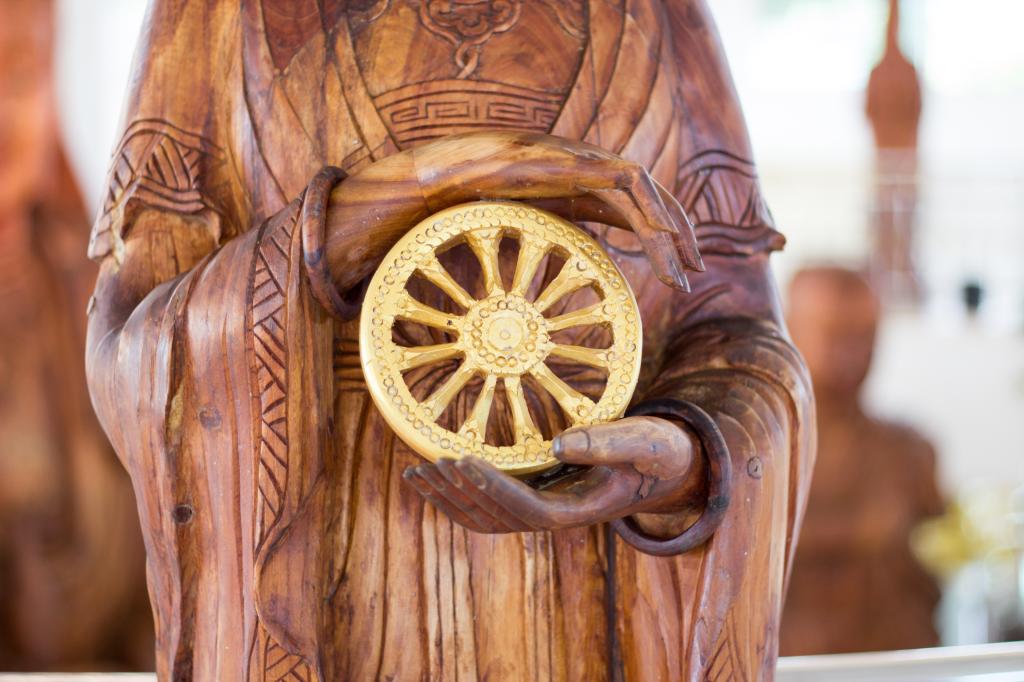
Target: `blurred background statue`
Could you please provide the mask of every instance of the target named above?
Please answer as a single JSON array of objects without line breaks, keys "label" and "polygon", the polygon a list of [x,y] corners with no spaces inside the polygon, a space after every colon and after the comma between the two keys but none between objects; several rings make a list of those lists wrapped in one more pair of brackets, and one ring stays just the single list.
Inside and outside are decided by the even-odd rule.
[{"label": "blurred background statue", "polygon": [[88,237],[88,221],[58,138],[52,76],[53,6],[44,0],[6,0],[0,4],[0,595],[0,670],[107,669],[145,669],[151,666],[152,635],[143,572],[143,548],[130,484],[93,417],[85,388],[83,358],[86,306],[97,269],[81,256]]},{"label": "blurred background statue", "polygon": [[913,261],[914,227],[917,203],[918,132],[922,109],[922,95],[917,70],[902,51],[899,42],[899,0],[889,0],[889,17],[883,56],[871,73],[867,90],[866,112],[874,134],[876,156],[875,171],[875,204],[872,216],[871,234],[872,246],[869,265],[871,282],[884,298],[899,301],[916,301],[920,294],[918,280]]},{"label": "blurred background statue", "polygon": [[874,418],[863,411],[859,395],[871,364],[879,312],[878,301],[864,278],[850,270],[826,267],[800,270],[790,286],[788,323],[794,342],[803,353],[811,374],[818,406],[819,454],[782,622],[780,650],[784,656],[926,647],[939,644],[933,620],[940,595],[938,584],[919,564],[910,550],[910,533],[921,521],[943,512],[943,503],[935,481],[935,454],[930,443],[909,428]]}]

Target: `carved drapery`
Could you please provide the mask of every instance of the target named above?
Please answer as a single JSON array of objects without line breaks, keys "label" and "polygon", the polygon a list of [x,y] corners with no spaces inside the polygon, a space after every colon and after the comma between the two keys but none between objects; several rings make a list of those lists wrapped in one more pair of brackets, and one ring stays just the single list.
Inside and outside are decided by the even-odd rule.
[{"label": "carved drapery", "polygon": [[[111,185],[115,208],[99,220],[97,234],[115,234],[123,241],[103,265],[110,287],[136,271],[152,277],[121,332],[97,335],[91,358],[92,391],[103,421],[133,475],[147,533],[162,675],[206,679],[363,679],[401,675],[433,679],[486,677],[751,679],[770,673],[787,562],[808,476],[813,429],[806,426],[811,403],[803,369],[774,315],[765,257],[783,243],[760,196],[739,111],[702,3],[596,0],[574,3],[480,1],[321,3],[191,3],[185,8],[160,0],[151,14],[129,106],[129,132],[158,118],[166,135],[136,134],[123,145],[132,169],[146,171],[146,182],[134,181],[116,156]],[[357,187],[381,160],[443,135],[493,128],[548,133],[589,142],[639,163],[682,201],[694,220],[708,272],[691,274],[692,294],[676,293],[658,281],[632,234],[614,230],[602,235],[639,298],[645,333],[640,397],[669,394],[701,406],[719,424],[741,481],[722,527],[705,547],[679,557],[655,559],[609,539],[604,526],[493,536],[467,532],[410,492],[400,475],[419,460],[393,437],[365,395],[354,360],[355,323],[333,323],[308,293],[293,223],[306,184],[325,163],[353,174],[342,186]],[[101,329],[118,315],[102,285],[92,323]],[[185,44],[211,46],[191,64],[165,58]],[[126,401],[143,419],[127,425],[117,418]],[[196,93],[187,101],[168,101],[157,94],[171,89]],[[163,154],[183,162],[169,181]]]}]

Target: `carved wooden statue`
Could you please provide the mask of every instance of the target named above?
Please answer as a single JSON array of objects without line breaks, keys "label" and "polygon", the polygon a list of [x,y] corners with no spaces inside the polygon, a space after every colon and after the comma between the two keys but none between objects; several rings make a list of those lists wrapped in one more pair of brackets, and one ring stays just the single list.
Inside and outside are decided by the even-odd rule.
[{"label": "carved wooden statue", "polygon": [[0,4],[0,596],[0,670],[135,668],[152,665],[152,633],[146,601],[142,544],[131,486],[90,410],[82,356],[85,345],[85,307],[96,276],[95,266],[81,257],[87,238],[87,217],[58,140],[51,58],[53,32],[53,4],[40,0],[8,0]]},{"label": "carved wooden statue", "polygon": [[[760,194],[741,115],[709,12],[700,0],[360,0],[155,0],[146,21],[104,208],[94,228],[90,253],[102,266],[89,321],[89,379],[97,411],[135,483],[147,540],[151,591],[158,627],[158,670],[163,679],[753,679],[773,676],[780,606],[811,467],[814,428],[810,388],[800,358],[786,337],[768,265],[769,253],[783,245]],[[553,444],[562,468],[519,480],[471,457],[428,464],[394,436],[367,394],[358,356],[358,316],[365,280],[403,233],[433,212],[477,199],[523,201],[587,226],[624,273],[638,301],[643,324],[643,368],[627,419],[568,431]],[[413,345],[442,344],[448,320],[464,312],[450,292],[476,300],[525,262],[537,273],[531,292],[552,284],[564,262],[502,247],[493,263],[478,263],[472,251],[452,249],[432,273],[447,289],[421,284],[418,316],[398,334]],[[569,425],[561,405],[507,382],[485,428],[511,443],[530,425],[553,434]],[[449,395],[456,360],[449,358],[406,374],[412,391],[445,393],[441,418],[456,428],[468,418],[482,390],[478,382]],[[584,396],[600,371],[560,376],[564,396]],[[586,288],[561,296],[546,315],[586,311]],[[601,334],[566,328],[563,343],[599,348]]]},{"label": "carved wooden statue", "polygon": [[781,650],[786,656],[927,647],[937,645],[934,617],[940,594],[936,582],[915,559],[910,549],[910,533],[923,519],[942,513],[943,504],[936,486],[934,451],[929,443],[911,429],[867,415],[860,404],[860,389],[870,367],[878,317],[878,302],[864,279],[856,272],[830,267],[801,270],[792,281],[787,318],[795,341],[806,358],[814,384],[817,406],[819,457],[788,594],[781,631]]}]

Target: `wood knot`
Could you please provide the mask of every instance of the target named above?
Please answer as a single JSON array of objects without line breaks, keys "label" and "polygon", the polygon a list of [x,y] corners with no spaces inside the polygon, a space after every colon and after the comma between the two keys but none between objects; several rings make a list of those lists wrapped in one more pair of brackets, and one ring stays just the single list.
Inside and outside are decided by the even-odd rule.
[{"label": "wood knot", "polygon": [[221,423],[221,415],[218,409],[212,405],[208,405],[199,411],[199,418],[203,428],[212,429],[219,427]]},{"label": "wood knot", "polygon": [[194,516],[194,510],[192,506],[187,504],[179,504],[174,507],[172,511],[172,518],[175,523],[179,525],[184,525],[190,523]]}]

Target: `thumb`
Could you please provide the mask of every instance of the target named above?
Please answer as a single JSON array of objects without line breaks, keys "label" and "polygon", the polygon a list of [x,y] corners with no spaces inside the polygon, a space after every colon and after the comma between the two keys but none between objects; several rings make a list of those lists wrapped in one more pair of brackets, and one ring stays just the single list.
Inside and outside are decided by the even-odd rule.
[{"label": "thumb", "polygon": [[699,442],[684,426],[665,419],[646,417],[629,417],[609,423],[573,428],[565,431],[553,440],[553,455],[564,463],[597,466],[614,466],[631,465],[641,474],[666,479],[685,475],[700,452]]}]

